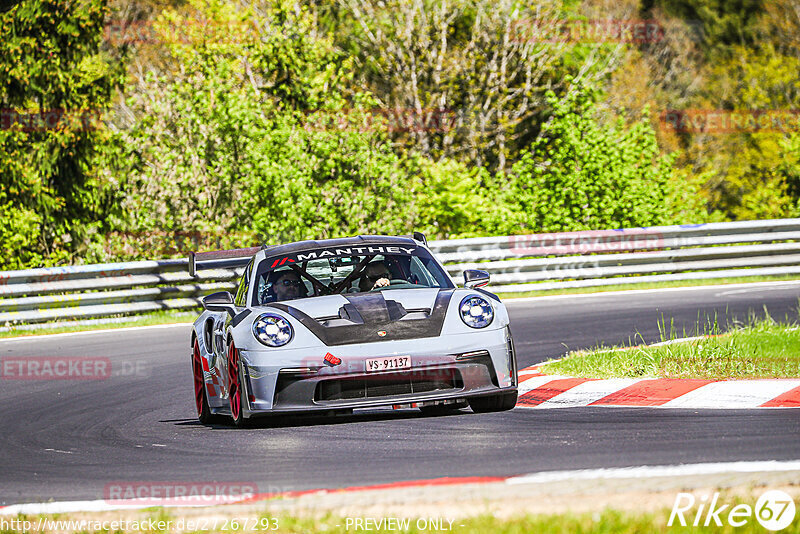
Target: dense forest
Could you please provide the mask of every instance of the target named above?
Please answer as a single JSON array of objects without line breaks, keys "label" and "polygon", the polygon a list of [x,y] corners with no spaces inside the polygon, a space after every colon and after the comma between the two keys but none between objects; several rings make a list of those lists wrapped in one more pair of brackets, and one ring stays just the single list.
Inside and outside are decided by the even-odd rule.
[{"label": "dense forest", "polygon": [[439,238],[613,228],[798,216],[800,193],[800,0],[468,0],[456,1],[408,0],[252,1],[182,0],[2,0],[0,10],[0,269],[177,256],[186,251],[368,233],[397,234],[418,230]]}]

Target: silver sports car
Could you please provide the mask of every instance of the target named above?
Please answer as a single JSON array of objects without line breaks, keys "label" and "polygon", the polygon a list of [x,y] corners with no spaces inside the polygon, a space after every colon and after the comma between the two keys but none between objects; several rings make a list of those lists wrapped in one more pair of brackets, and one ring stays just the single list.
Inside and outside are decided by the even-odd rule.
[{"label": "silver sports car", "polygon": [[381,406],[420,408],[424,412],[441,413],[469,406],[477,413],[513,409],[517,399],[517,369],[507,310],[496,296],[480,288],[489,282],[488,272],[473,270],[464,271],[464,288],[457,288],[447,272],[433,256],[422,233],[408,237],[364,236],[196,254],[190,256],[190,272],[214,266],[246,265],[235,295],[222,291],[203,298],[204,311],[194,323],[191,341],[196,407],[200,422],[208,423],[220,416],[229,416],[237,426],[245,426],[250,419],[263,415],[321,411],[334,413]]}]

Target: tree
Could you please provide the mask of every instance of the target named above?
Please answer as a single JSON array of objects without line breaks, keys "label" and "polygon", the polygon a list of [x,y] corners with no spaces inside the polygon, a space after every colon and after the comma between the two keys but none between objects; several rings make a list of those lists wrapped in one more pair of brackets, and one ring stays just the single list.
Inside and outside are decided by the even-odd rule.
[{"label": "tree", "polygon": [[[391,131],[395,141],[410,150],[435,159],[448,158],[503,171],[507,161],[515,159],[517,152],[537,135],[539,123],[547,113],[544,95],[548,89],[561,89],[564,75],[570,73],[579,79],[598,80],[607,75],[618,63],[626,47],[624,43],[574,43],[551,32],[566,18],[579,18],[583,13],[558,0],[542,0],[529,5],[512,0],[478,0],[461,2],[340,0],[341,11],[335,28],[337,43],[359,60],[357,64],[362,83],[376,95],[383,110],[395,118],[399,126]],[[604,12],[602,17],[627,18],[629,2],[618,2],[611,12]]]},{"label": "tree", "polygon": [[601,127],[596,118],[597,91],[591,87],[578,86],[563,102],[554,93],[547,96],[554,109],[553,117],[543,126],[543,135],[526,150],[510,172],[510,201],[514,217],[503,227],[503,233],[545,232],[650,226],[678,222],[695,222],[707,219],[707,215],[698,209],[686,214],[684,200],[691,192],[680,194],[675,190],[683,186],[673,178],[674,155],[661,156],[655,136],[646,114],[638,121],[628,126],[621,118],[613,127]]},{"label": "tree", "polygon": [[190,231],[221,240],[216,246],[235,246],[364,232],[400,232],[404,226],[403,207],[409,203],[401,185],[399,159],[386,139],[383,121],[364,112],[374,105],[367,93],[344,94],[342,82],[352,71],[350,62],[316,31],[314,19],[299,3],[289,2],[238,9],[224,2],[194,1],[192,15],[166,10],[154,29],[164,45],[163,71],[151,62],[128,97],[125,114],[135,117],[133,129],[122,132],[124,146],[130,148],[123,167],[126,211],[130,212],[129,230],[136,232],[161,231]]},{"label": "tree", "polygon": [[107,10],[105,0],[83,0],[65,3],[57,0],[29,0],[0,15],[0,107],[3,111],[0,135],[0,222],[14,239],[3,239],[4,254],[0,258],[0,269],[67,261],[70,255],[86,246],[88,228],[103,225],[106,189],[98,179],[93,161],[105,135],[99,120],[108,107],[112,90],[119,79],[119,71],[100,51],[103,23]]}]

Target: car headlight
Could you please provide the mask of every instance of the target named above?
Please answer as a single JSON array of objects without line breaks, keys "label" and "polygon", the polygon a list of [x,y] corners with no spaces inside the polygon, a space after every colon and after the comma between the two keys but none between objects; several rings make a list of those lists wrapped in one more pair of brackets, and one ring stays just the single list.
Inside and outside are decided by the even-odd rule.
[{"label": "car headlight", "polygon": [[253,322],[253,332],[255,337],[263,344],[272,347],[279,347],[285,345],[290,342],[293,336],[293,330],[289,322],[281,316],[272,314],[262,314]]},{"label": "car headlight", "polygon": [[459,308],[461,319],[466,325],[475,328],[484,328],[492,323],[494,316],[494,312],[492,307],[488,301],[478,296],[467,296],[461,302]]}]

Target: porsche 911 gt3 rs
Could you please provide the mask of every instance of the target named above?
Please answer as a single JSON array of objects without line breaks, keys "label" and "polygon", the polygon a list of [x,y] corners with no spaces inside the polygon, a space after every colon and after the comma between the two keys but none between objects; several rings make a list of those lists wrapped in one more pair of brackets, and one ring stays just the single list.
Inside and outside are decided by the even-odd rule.
[{"label": "porsche 911 gt3 rs", "polygon": [[254,416],[322,411],[335,413],[380,406],[418,407],[424,411],[438,413],[470,406],[475,413],[513,409],[517,399],[516,359],[506,308],[496,296],[480,288],[489,283],[488,272],[473,270],[464,271],[464,288],[458,288],[441,264],[434,258],[422,234],[407,237],[363,236],[195,254],[190,256],[190,273],[205,267],[247,263],[235,293],[217,292],[202,299],[205,310],[194,323],[191,341],[196,410],[200,421],[206,424],[219,416],[229,416],[237,426],[244,426]]}]

